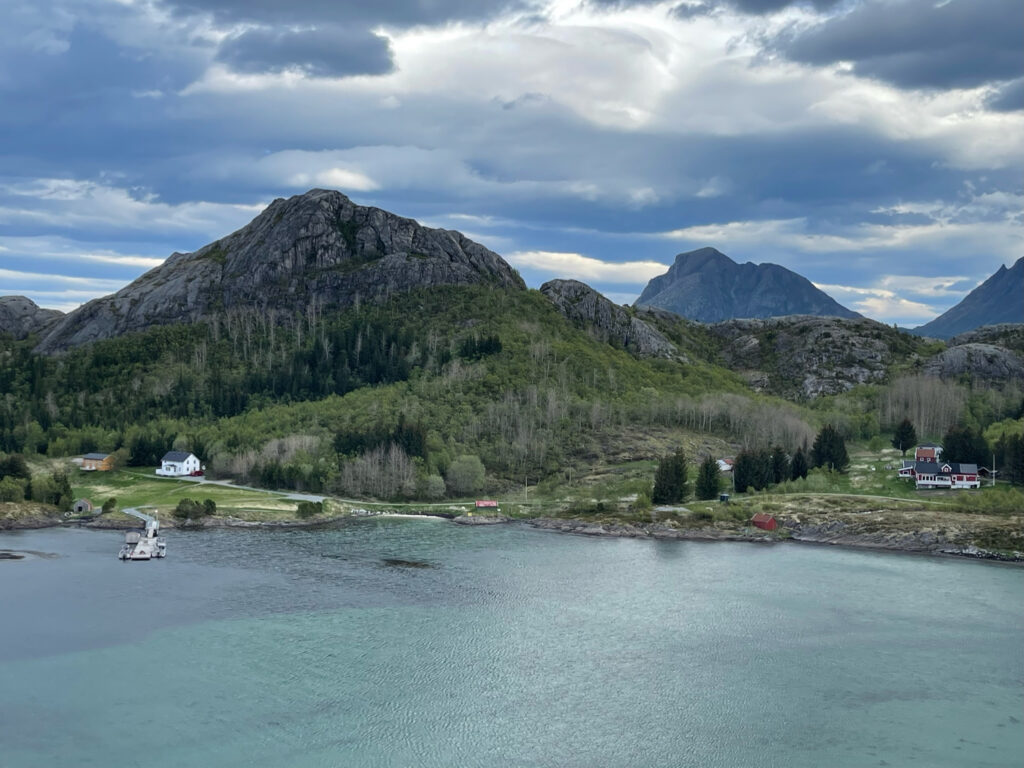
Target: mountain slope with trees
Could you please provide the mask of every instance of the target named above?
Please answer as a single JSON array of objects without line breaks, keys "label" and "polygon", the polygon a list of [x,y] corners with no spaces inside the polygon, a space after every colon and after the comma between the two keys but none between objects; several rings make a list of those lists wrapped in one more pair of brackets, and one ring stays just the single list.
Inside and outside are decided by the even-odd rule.
[{"label": "mountain slope with trees", "polygon": [[315,189],[304,194],[276,200],[244,228],[192,253],[175,253],[163,263],[113,295],[92,301],[61,319],[39,342],[38,352],[52,353],[97,340],[111,338],[161,325],[187,324],[219,317],[229,322],[233,315],[257,314],[273,325],[290,322],[297,306],[314,320],[320,313],[383,301],[402,293],[431,286],[486,285],[499,290],[525,290],[523,280],[501,257],[455,231],[425,228],[416,222],[376,208],[358,206],[339,192]]}]

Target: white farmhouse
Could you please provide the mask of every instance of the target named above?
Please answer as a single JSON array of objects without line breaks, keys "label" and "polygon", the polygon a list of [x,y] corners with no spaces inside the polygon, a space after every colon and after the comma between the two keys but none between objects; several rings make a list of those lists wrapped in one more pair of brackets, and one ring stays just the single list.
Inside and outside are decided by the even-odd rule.
[{"label": "white farmhouse", "polygon": [[188,476],[202,469],[199,459],[192,453],[180,451],[170,451],[162,458],[160,467],[156,469],[155,473],[160,476],[178,477],[183,476]]}]

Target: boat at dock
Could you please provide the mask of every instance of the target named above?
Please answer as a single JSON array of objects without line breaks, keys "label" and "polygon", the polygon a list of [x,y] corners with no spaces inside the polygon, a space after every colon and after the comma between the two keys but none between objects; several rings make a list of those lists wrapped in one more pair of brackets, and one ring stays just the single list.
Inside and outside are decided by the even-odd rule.
[{"label": "boat at dock", "polygon": [[126,532],[125,541],[118,555],[119,559],[123,561],[134,560],[147,560],[166,557],[166,543],[159,538],[159,524],[158,520],[135,509],[125,509],[124,512],[144,520],[145,525],[142,531],[134,530]]}]

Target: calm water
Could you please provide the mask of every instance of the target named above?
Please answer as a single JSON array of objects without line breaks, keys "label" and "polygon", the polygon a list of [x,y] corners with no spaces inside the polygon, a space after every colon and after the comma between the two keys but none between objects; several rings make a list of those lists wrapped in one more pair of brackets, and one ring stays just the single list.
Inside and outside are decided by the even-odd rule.
[{"label": "calm water", "polygon": [[0,766],[607,766],[1015,766],[1024,765],[1024,568],[799,546],[585,539],[514,527],[464,528],[440,521],[377,519],[319,531],[171,532],[166,561],[119,563],[120,532],[62,530],[0,534],[0,548],[59,554],[0,563]]}]

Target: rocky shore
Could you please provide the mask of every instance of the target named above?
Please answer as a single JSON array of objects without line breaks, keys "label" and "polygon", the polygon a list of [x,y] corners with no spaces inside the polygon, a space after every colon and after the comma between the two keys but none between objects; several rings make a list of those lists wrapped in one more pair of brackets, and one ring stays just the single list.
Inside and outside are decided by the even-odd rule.
[{"label": "rocky shore", "polygon": [[806,524],[784,521],[776,532],[767,532],[752,528],[726,529],[710,526],[695,528],[678,527],[662,523],[641,524],[619,523],[602,523],[575,518],[537,518],[526,522],[538,529],[581,535],[620,538],[640,538],[715,541],[738,541],[772,543],[788,541],[903,552],[963,557],[1024,564],[1024,552],[993,552],[971,544],[961,545],[931,531],[894,531],[860,532],[854,530],[847,524],[837,520],[822,524]]},{"label": "rocky shore", "polygon": [[[395,512],[355,509],[344,514],[301,519],[252,521],[230,516],[206,518],[197,524],[182,524],[171,518],[160,521],[165,529],[263,528],[268,529],[312,528],[366,517],[391,516],[444,518],[464,526],[488,526],[517,522],[537,529],[587,536],[621,538],[645,538],[666,540],[729,541],[777,543],[786,541],[911,553],[951,556],[1024,564],[1024,552],[988,549],[971,540],[971,532],[926,527],[918,520],[907,520],[904,528],[891,522],[886,526],[863,524],[870,513],[863,513],[844,519],[801,519],[797,516],[779,518],[780,528],[770,532],[739,524],[708,523],[702,526],[689,526],[679,521],[641,523],[580,518],[545,517],[522,519],[498,515],[456,515],[446,512],[423,514],[403,514]],[[0,531],[74,525],[96,529],[129,530],[138,527],[138,523],[123,516],[97,516],[89,520],[65,519],[44,505],[19,505],[1,504],[0,509]]]}]

